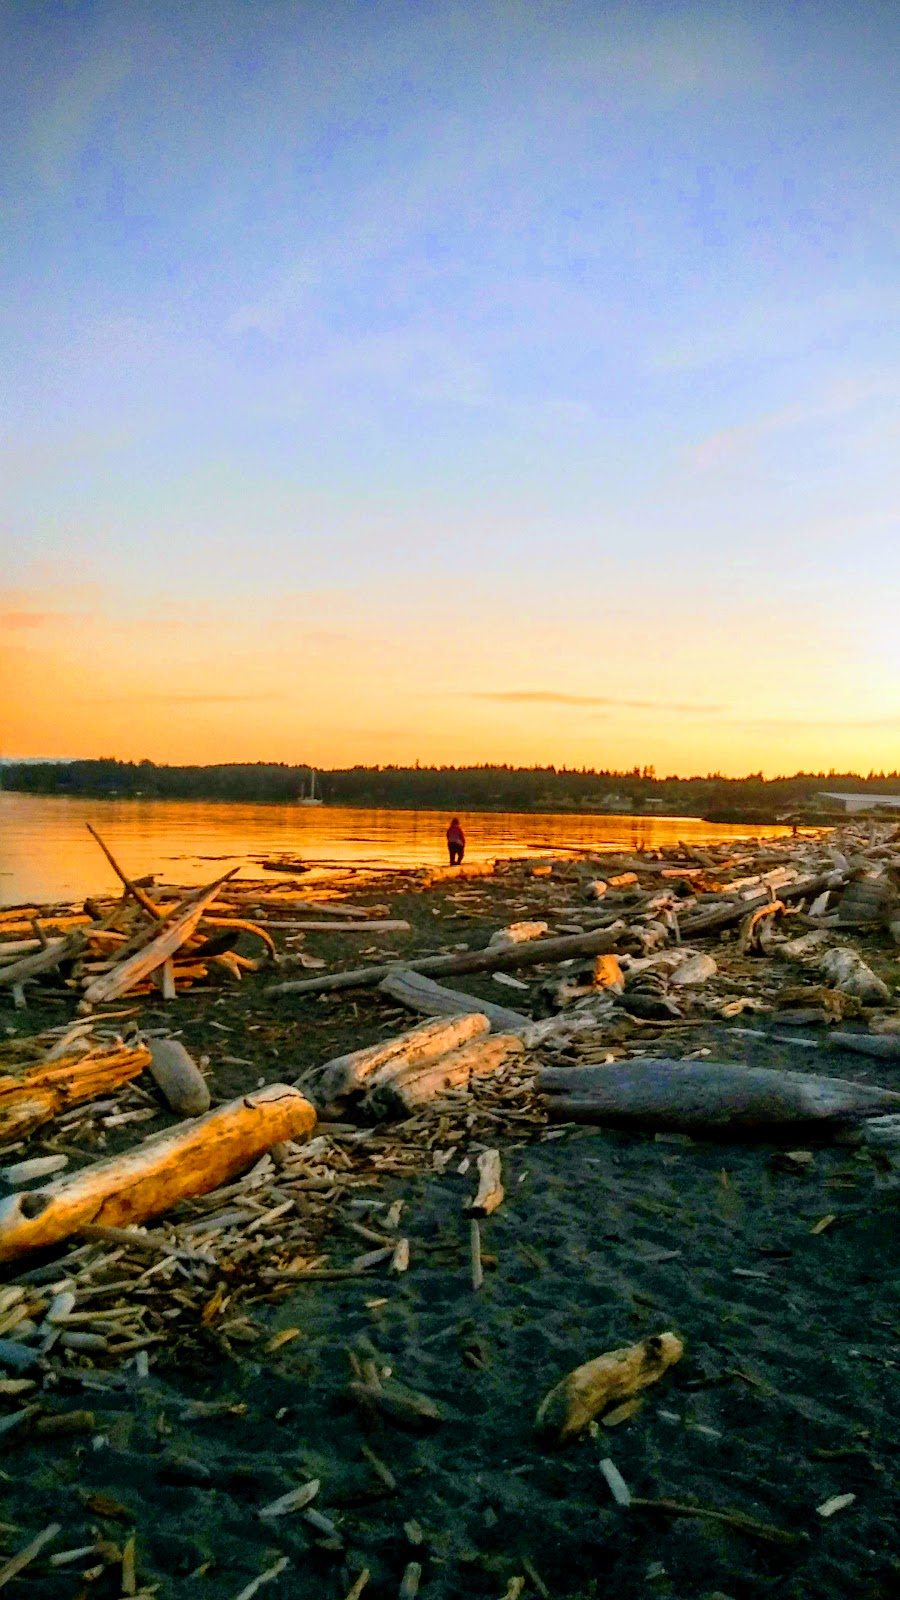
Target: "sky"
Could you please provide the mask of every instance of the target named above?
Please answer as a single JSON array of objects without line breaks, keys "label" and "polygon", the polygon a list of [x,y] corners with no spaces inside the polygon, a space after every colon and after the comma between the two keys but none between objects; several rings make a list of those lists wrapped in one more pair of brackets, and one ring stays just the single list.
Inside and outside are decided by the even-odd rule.
[{"label": "sky", "polygon": [[591,0],[7,0],[0,13],[4,89],[0,120],[0,754],[12,756],[101,756],[176,762],[276,760],[316,765],[502,761],[689,773],[890,768],[900,765],[899,95],[900,8],[894,0],[612,4]]}]

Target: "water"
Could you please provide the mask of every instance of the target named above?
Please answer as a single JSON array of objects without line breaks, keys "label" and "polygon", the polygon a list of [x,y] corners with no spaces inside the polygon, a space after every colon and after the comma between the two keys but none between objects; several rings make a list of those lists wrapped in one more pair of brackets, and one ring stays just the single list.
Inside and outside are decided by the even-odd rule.
[{"label": "water", "polygon": [[[243,876],[261,876],[257,858],[286,855],[308,863],[413,866],[446,862],[446,813],[431,812],[163,801],[91,801],[2,793],[0,797],[0,905],[65,901],[115,888],[118,882],[85,825],[89,820],[102,835],[125,870],[135,878],[153,871],[165,882],[192,884],[206,882],[240,862]],[[752,836],[776,837],[788,831],[780,827],[744,828],[711,824],[688,818],[570,814],[464,813],[461,818],[467,837],[466,861],[548,852],[567,846],[633,849],[686,841],[698,843]]]}]

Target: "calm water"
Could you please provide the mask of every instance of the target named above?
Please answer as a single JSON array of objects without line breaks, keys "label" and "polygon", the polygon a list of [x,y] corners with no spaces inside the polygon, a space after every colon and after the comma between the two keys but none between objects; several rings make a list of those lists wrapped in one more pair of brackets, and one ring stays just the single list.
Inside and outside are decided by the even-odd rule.
[{"label": "calm water", "polygon": [[[240,862],[243,875],[260,876],[257,857],[287,855],[311,863],[415,866],[446,861],[444,833],[449,818],[445,813],[164,801],[90,801],[35,797],[0,793],[0,905],[67,900],[113,888],[118,883],[84,824],[89,820],[103,836],[127,873],[138,877],[153,870],[164,881],[188,884],[204,882]],[[467,860],[485,860],[498,855],[535,854],[569,845],[614,848],[722,840],[753,835],[777,836],[788,830],[776,827],[745,829],[682,818],[557,814],[467,813],[460,816],[467,836]]]}]

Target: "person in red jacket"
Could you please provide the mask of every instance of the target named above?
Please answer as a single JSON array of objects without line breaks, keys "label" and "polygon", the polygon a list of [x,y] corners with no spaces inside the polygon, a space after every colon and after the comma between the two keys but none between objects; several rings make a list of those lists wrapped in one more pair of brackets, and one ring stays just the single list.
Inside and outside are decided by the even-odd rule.
[{"label": "person in red jacket", "polygon": [[462,863],[465,849],[465,837],[458,818],[454,817],[451,821],[446,833],[450,865],[457,865]]}]

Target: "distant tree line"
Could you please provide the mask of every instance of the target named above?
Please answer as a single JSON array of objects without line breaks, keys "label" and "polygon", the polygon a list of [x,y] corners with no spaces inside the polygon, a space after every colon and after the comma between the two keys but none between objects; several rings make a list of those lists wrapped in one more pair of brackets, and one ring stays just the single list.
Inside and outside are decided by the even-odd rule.
[{"label": "distant tree line", "polygon": [[[657,777],[652,766],[636,767],[630,771],[497,765],[424,767],[352,767],[317,774],[318,787],[326,802],[357,807],[463,811],[648,811],[677,815],[698,815],[714,820],[766,821],[808,809],[820,790],[900,794],[900,772],[859,774],[830,771],[764,779],[762,772],[735,779],[717,774]],[[127,798],[294,803],[310,779],[308,767],[272,763],[171,766],[105,759],[66,762],[10,763],[0,770],[4,788],[33,794],[93,798]]]}]

